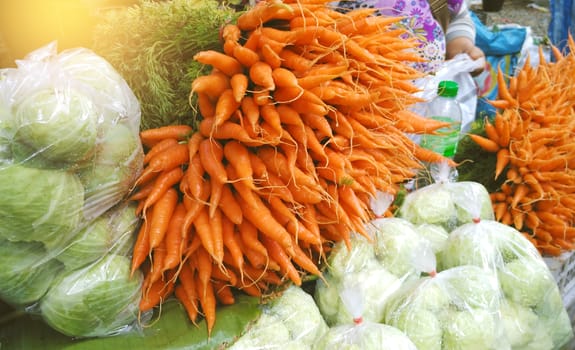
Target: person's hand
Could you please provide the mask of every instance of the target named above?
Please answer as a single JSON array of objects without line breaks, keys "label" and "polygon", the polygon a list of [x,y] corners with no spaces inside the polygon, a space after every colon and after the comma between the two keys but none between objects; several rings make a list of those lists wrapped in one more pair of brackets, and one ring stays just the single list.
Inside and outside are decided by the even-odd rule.
[{"label": "person's hand", "polygon": [[[459,37],[453,39],[447,43],[446,48],[446,59],[450,59],[461,53],[466,53],[473,60],[485,58],[485,54],[480,48],[476,46],[472,40],[466,37]],[[475,76],[479,74],[486,68],[483,65],[482,67],[471,73]]]}]

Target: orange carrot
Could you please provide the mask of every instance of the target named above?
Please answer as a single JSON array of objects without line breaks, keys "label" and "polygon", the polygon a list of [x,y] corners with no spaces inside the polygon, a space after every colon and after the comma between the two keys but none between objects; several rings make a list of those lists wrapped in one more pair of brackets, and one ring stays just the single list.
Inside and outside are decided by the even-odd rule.
[{"label": "orange carrot", "polygon": [[204,169],[210,176],[210,178],[223,184],[227,182],[227,175],[224,166],[222,162],[223,158],[223,148],[220,143],[214,140],[204,139],[200,144],[199,151],[201,162]]},{"label": "orange carrot", "polygon": [[485,151],[490,152],[497,152],[500,148],[499,144],[494,141],[490,139],[477,134],[468,134],[469,137],[479,146]]},{"label": "orange carrot", "polygon": [[214,68],[230,77],[235,74],[242,73],[243,69],[241,64],[238,60],[223,53],[213,50],[205,50],[197,53],[193,56],[193,59],[198,62],[203,64],[210,65]]},{"label": "orange carrot", "polygon": [[261,239],[266,248],[269,253],[271,258],[279,264],[282,270],[287,276],[295,285],[300,286],[302,282],[300,274],[295,267],[291,261],[290,254],[286,253],[280,245],[274,240],[265,236],[262,236]]},{"label": "orange carrot", "polygon": [[234,99],[237,103],[241,103],[246,94],[249,82],[248,77],[242,73],[233,75],[230,79],[230,84],[233,94]]},{"label": "orange carrot", "polygon": [[140,132],[140,138],[143,144],[148,147],[151,147],[155,144],[160,141],[168,138],[172,138],[176,139],[180,141],[185,140],[188,136],[193,130],[192,126],[184,125],[169,125],[151,129],[144,130]]},{"label": "orange carrot", "polygon": [[252,65],[249,69],[249,76],[252,82],[257,85],[262,87],[265,90],[275,90],[275,84],[274,80],[272,76],[272,70],[271,66],[267,63],[262,61],[258,61]]},{"label": "orange carrot", "polygon": [[174,269],[180,265],[185,243],[182,238],[181,229],[183,225],[186,213],[187,212],[183,202],[179,202],[174,210],[167,229],[165,236],[166,255],[163,262],[163,270]]},{"label": "orange carrot", "polygon": [[179,167],[160,173],[154,183],[154,187],[144,201],[143,208],[144,216],[147,209],[154,205],[163,197],[165,193],[175,185],[183,178],[184,174],[183,170]]},{"label": "orange carrot", "polygon": [[153,249],[160,245],[164,238],[167,231],[178,201],[178,194],[176,190],[172,188],[168,188],[165,192],[154,205],[153,215],[146,220],[150,220],[149,235],[150,245],[150,249]]}]

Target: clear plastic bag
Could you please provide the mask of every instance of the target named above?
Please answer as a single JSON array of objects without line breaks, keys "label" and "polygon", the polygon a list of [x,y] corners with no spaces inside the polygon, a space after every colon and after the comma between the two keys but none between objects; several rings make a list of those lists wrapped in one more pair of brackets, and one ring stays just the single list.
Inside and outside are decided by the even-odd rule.
[{"label": "clear plastic bag", "polygon": [[440,268],[447,269],[464,265],[477,266],[487,273],[495,273],[503,294],[500,312],[507,339],[513,349],[559,349],[573,338],[573,330],[555,279],[536,248],[514,228],[492,220],[482,220],[478,222],[462,225],[450,233],[444,248],[439,254]]},{"label": "clear plastic bag", "polygon": [[140,222],[134,207],[123,200],[132,187],[143,166],[143,150],[139,138],[140,110],[138,101],[122,77],[103,59],[87,49],[79,48],[57,52],[57,44],[53,42],[32,52],[17,62],[17,67],[0,70],[0,206],[0,248],[6,252],[0,256],[0,298],[17,308],[38,314],[57,330],[73,337],[102,336],[116,333],[136,320],[140,292],[141,274],[130,272],[130,256],[134,231]]}]

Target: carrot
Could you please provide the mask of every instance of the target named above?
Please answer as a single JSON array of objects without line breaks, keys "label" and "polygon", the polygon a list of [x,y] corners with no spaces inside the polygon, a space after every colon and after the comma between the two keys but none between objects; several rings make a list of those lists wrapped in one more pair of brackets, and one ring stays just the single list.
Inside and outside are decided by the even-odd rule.
[{"label": "carrot", "polygon": [[224,166],[222,162],[223,158],[223,148],[220,143],[215,140],[205,139],[200,143],[199,152],[202,165],[205,171],[209,174],[210,178],[222,184],[227,182],[227,175]]},{"label": "carrot", "polygon": [[175,286],[172,277],[174,274],[171,270],[168,277],[165,281],[160,279],[153,283],[150,287],[142,296],[140,300],[139,307],[141,312],[147,311],[160,304],[170,296],[173,292]]},{"label": "carrot", "polygon": [[496,156],[495,178],[496,179],[498,178],[510,161],[510,156],[509,149],[507,148],[502,148],[497,151]]},{"label": "carrot", "polygon": [[165,139],[169,138],[173,138],[179,141],[185,140],[188,136],[193,130],[192,126],[184,125],[170,125],[151,129],[144,130],[140,132],[140,137],[142,144],[148,147],[151,147],[158,142]]},{"label": "carrot", "polygon": [[241,224],[243,220],[243,212],[241,206],[237,202],[229,186],[222,186],[221,196],[220,201],[220,209],[228,220],[237,225]]},{"label": "carrot", "polygon": [[235,303],[235,298],[231,289],[229,285],[224,283],[224,282],[217,280],[213,282],[216,299],[223,305],[231,305]]},{"label": "carrot", "polygon": [[[210,225],[210,220],[207,209],[205,206],[200,207],[195,219],[193,222],[193,225],[197,233],[201,240],[203,248],[215,259],[217,256],[216,251],[216,247],[212,233],[212,229]],[[221,260],[216,262],[221,263]]]},{"label": "carrot", "polygon": [[231,117],[240,106],[240,103],[236,101],[234,94],[233,88],[228,88],[222,92],[217,100],[215,108],[214,121],[213,128],[217,128],[223,123],[231,118]]},{"label": "carrot", "polygon": [[154,173],[163,171],[166,172],[183,165],[189,160],[189,156],[188,147],[184,144],[176,143],[153,156],[149,161],[148,165],[140,175],[136,181],[136,184],[140,184],[146,182],[155,176]]},{"label": "carrot", "polygon": [[153,215],[149,218],[146,219],[150,221],[149,233],[150,249],[153,249],[159,246],[163,240],[167,231],[178,201],[178,194],[176,190],[169,187],[154,205]]},{"label": "carrot", "polygon": [[511,208],[516,208],[520,202],[529,192],[529,186],[526,184],[518,184],[515,188],[513,194],[511,202]]},{"label": "carrot", "polygon": [[302,282],[300,274],[293,264],[290,255],[285,252],[280,244],[274,240],[265,236],[261,237],[262,242],[265,246],[271,258],[279,264],[282,270],[287,276],[295,285],[300,286]]},{"label": "carrot", "polygon": [[143,264],[147,257],[150,252],[149,238],[149,234],[150,220],[143,220],[143,221],[139,228],[136,240],[133,246],[132,252],[131,273],[131,277],[139,267]]},{"label": "carrot", "polygon": [[230,88],[230,77],[221,72],[217,71],[214,71],[210,74],[196,77],[191,84],[191,94],[196,93],[202,93],[207,95],[212,99],[216,99],[220,95],[226,90]]},{"label": "carrot", "polygon": [[257,85],[268,91],[274,90],[276,85],[272,76],[273,71],[270,65],[266,62],[262,61],[258,61],[252,65],[249,69],[249,76],[252,82]]},{"label": "carrot", "polygon": [[493,152],[497,152],[500,148],[500,145],[494,141],[490,139],[477,134],[468,134],[469,137],[479,146],[485,151],[495,153]]},{"label": "carrot", "polygon": [[298,79],[292,71],[288,69],[281,67],[272,69],[272,78],[276,86],[281,87],[299,87]]},{"label": "carrot", "polygon": [[257,52],[247,47],[240,45],[236,45],[233,49],[233,57],[241,64],[245,67],[252,67],[255,63],[260,61],[260,58]]},{"label": "carrot", "polygon": [[256,227],[257,227],[262,234],[279,243],[288,253],[293,252],[293,246],[289,232],[274,219],[268,207],[262,202],[260,198],[256,196],[246,199],[241,196],[237,196],[238,201],[244,210],[244,218],[251,222]]},{"label": "carrot", "polygon": [[210,337],[216,320],[216,300],[212,284],[208,283],[204,285],[200,281],[198,284],[199,278],[197,275],[196,280],[197,280],[196,285],[198,292],[198,296],[204,317],[206,321],[208,333],[208,338]]},{"label": "carrot", "polygon": [[151,159],[158,154],[164,151],[170,147],[178,143],[178,140],[174,138],[166,138],[154,144],[146,153],[144,157],[143,162],[144,165],[148,164]]},{"label": "carrot", "polygon": [[282,60],[277,51],[274,50],[269,43],[264,43],[260,49],[260,53],[262,57],[263,60],[268,64],[269,64],[272,69],[280,68],[282,64]]},{"label": "carrot", "polygon": [[[183,285],[179,283],[175,288],[174,294],[179,301],[181,302],[185,309],[189,320],[195,325],[196,324],[196,320],[198,316],[198,309],[197,300],[193,297],[187,293]],[[182,280],[181,274],[179,279]]]},{"label": "carrot", "polygon": [[[198,105],[199,114],[205,118],[211,118],[214,116],[215,112],[215,104],[209,96],[205,94],[201,93],[196,93],[197,97],[197,107]],[[189,103],[192,104],[191,95],[190,96]]]},{"label": "carrot", "polygon": [[229,253],[233,258],[234,264],[239,270],[241,279],[243,279],[243,270],[244,260],[243,255],[240,244],[238,243],[239,235],[236,235],[235,228],[234,224],[226,217],[222,217],[222,236],[225,247]]},{"label": "carrot", "polygon": [[246,94],[249,83],[248,77],[242,73],[233,75],[230,79],[230,86],[232,90],[234,99],[237,103],[241,103]]},{"label": "carrot", "polygon": [[214,68],[230,77],[235,74],[242,73],[243,67],[240,62],[236,59],[225,54],[214,50],[205,50],[196,53],[193,57],[194,60],[198,62],[203,64],[210,65]]},{"label": "carrot", "polygon": [[[230,140],[224,145],[223,150],[224,156],[231,166],[233,166],[238,179],[243,182],[251,188],[256,189],[253,178],[253,170],[251,166],[249,150],[243,145],[241,143],[234,140]],[[262,105],[262,110],[266,109]]]},{"label": "carrot", "polygon": [[241,14],[237,19],[237,26],[243,31],[251,31],[272,20],[289,20],[295,16],[295,11],[290,7],[282,2],[276,2],[260,1],[251,9]]},{"label": "carrot", "polygon": [[142,208],[144,215],[147,209],[156,204],[165,194],[169,190],[175,185],[183,178],[184,174],[183,170],[179,167],[160,173],[154,183],[154,187],[146,198],[145,197],[144,203]]},{"label": "carrot", "polygon": [[169,223],[164,239],[166,252],[162,266],[164,271],[178,267],[181,263],[185,244],[181,232],[187,211],[182,201],[176,204],[176,206]]}]

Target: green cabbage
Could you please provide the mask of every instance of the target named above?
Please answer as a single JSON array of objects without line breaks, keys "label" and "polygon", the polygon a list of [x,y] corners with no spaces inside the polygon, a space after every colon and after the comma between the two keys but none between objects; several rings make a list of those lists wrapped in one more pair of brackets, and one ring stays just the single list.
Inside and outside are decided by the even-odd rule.
[{"label": "green cabbage", "polygon": [[84,200],[84,189],[77,176],[60,170],[31,168],[17,164],[0,168],[0,192],[2,196],[0,200],[0,238],[16,241],[36,241],[43,242],[50,249],[67,242],[82,220],[82,207]]},{"label": "green cabbage", "polygon": [[0,298],[9,303],[15,305],[27,305],[35,302],[41,298],[51,286],[55,277],[61,270],[63,265],[49,255],[41,242],[13,242],[4,240],[0,240]]},{"label": "green cabbage", "polygon": [[418,349],[412,340],[406,336],[406,334],[394,327],[379,323],[364,321],[358,325],[352,324],[344,324],[330,328],[328,332],[316,343],[312,346],[311,350],[326,350],[330,349],[361,350],[416,350]]},{"label": "green cabbage", "polygon": [[530,343],[533,339],[538,320],[538,316],[529,308],[520,305],[508,300],[501,304],[501,318],[505,331],[506,336],[512,348],[521,348]]},{"label": "green cabbage", "polygon": [[98,142],[95,159],[87,166],[79,170],[78,174],[84,186],[86,199],[84,208],[85,216],[89,218],[97,217],[104,211],[116,204],[128,193],[141,170],[143,162],[143,152],[138,134],[121,123],[110,128],[102,140]]},{"label": "green cabbage", "polygon": [[93,264],[83,268],[64,273],[40,301],[40,309],[43,319],[53,328],[64,334],[75,337],[93,337],[111,335],[123,331],[137,319],[141,284],[143,278],[140,272],[130,276],[130,258],[109,253]]},{"label": "green cabbage", "polygon": [[517,259],[508,263],[499,270],[499,279],[501,287],[507,298],[525,307],[533,307],[547,298],[549,294],[557,292],[557,288],[556,283],[543,261],[538,263],[524,259]]},{"label": "green cabbage", "polygon": [[139,219],[135,213],[135,203],[131,202],[129,204],[113,208],[103,215],[100,216],[81,229],[74,237],[71,243],[56,257],[59,261],[63,262],[68,270],[76,269],[91,263],[95,261],[109,252],[127,256],[130,251],[135,239],[133,233],[139,223]]},{"label": "green cabbage", "polygon": [[414,307],[399,309],[387,323],[394,326],[403,331],[414,343],[418,349],[435,350],[442,350],[442,335],[443,337],[442,325],[437,314],[431,311]]},{"label": "green cabbage", "polygon": [[432,224],[423,223],[416,226],[416,231],[430,242],[432,250],[436,254],[442,250],[445,244],[448,237],[449,233],[443,226]]},{"label": "green cabbage", "polygon": [[55,87],[42,89],[29,94],[13,106],[16,132],[14,138],[13,151],[16,160],[25,161],[31,158],[38,158],[45,161],[44,166],[55,165],[73,165],[88,159],[95,146],[98,130],[97,126],[100,115],[99,110],[90,96],[73,89],[60,89]]},{"label": "green cabbage", "polygon": [[327,266],[330,274],[337,280],[341,279],[346,274],[362,270],[364,266],[373,262],[375,258],[374,244],[365,238],[356,234],[353,234],[350,240],[351,244],[350,248],[342,241],[337,242],[333,247],[328,257]]},{"label": "green cabbage", "polygon": [[497,336],[498,331],[496,327],[498,327],[493,315],[489,311],[482,309],[475,309],[471,310],[451,310],[448,316],[448,320],[445,324],[445,329],[443,337],[444,345],[442,350],[487,350],[485,349],[497,350],[505,348],[504,344],[498,341]]},{"label": "green cabbage", "polygon": [[321,315],[311,295],[299,287],[291,285],[276,298],[263,304],[262,315],[228,348],[237,350],[252,349],[309,349],[311,345],[327,331],[328,327]]},{"label": "green cabbage", "polygon": [[399,218],[384,218],[372,220],[367,226],[375,240],[375,254],[380,263],[393,274],[398,277],[408,276],[409,275],[419,277],[420,272],[431,272],[436,270],[435,254],[432,249],[429,241],[419,234],[414,225],[405,219]]}]

